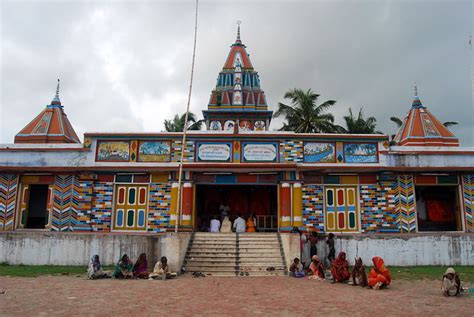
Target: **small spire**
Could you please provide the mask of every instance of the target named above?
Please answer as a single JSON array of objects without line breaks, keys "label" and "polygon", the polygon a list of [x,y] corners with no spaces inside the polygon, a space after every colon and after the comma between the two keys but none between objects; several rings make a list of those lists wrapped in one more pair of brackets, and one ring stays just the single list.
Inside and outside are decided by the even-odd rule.
[{"label": "small spire", "polygon": [[61,102],[59,96],[60,83],[60,79],[57,79],[57,86],[55,95],[51,103],[51,105],[61,105]]},{"label": "small spire", "polygon": [[414,99],[412,105],[412,107],[416,108],[420,108],[423,107],[420,99],[418,93],[417,83],[415,81],[414,88]]},{"label": "small spire", "polygon": [[238,27],[237,30],[237,34],[236,43],[241,43],[240,32],[240,26],[241,22],[239,19],[237,22]]}]

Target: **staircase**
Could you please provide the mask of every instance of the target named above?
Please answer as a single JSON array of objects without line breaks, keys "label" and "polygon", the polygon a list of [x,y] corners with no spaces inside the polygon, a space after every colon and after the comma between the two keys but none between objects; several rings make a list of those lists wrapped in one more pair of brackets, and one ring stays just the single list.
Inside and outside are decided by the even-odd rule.
[{"label": "staircase", "polygon": [[256,276],[283,275],[287,274],[287,270],[279,233],[195,233],[194,234],[189,244],[184,263],[187,273],[200,272],[206,275],[219,276]]}]

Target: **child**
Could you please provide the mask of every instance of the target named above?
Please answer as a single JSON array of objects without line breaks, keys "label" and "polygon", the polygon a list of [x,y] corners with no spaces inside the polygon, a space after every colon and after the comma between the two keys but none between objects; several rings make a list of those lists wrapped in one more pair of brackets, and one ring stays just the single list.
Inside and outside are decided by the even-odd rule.
[{"label": "child", "polygon": [[329,233],[328,238],[326,241],[326,245],[327,243],[329,248],[329,253],[327,257],[327,260],[328,258],[330,265],[335,258],[335,243],[334,239],[335,237],[333,233]]},{"label": "child", "polygon": [[303,266],[300,262],[300,260],[299,258],[295,258],[289,269],[290,273],[290,276],[297,277],[297,278],[304,277],[305,275],[303,270]]}]

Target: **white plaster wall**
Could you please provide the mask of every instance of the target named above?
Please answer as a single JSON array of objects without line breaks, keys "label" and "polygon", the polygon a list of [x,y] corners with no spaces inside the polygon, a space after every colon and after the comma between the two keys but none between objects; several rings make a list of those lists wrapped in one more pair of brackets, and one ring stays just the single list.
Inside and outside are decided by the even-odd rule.
[{"label": "white plaster wall", "polygon": [[112,265],[116,263],[121,255],[125,253],[129,255],[132,260],[136,260],[139,254],[143,252],[147,254],[149,265],[151,269],[156,261],[163,255],[168,257],[170,267],[176,271],[181,267],[190,237],[189,233],[155,235],[93,234],[66,233],[13,232],[0,234],[0,263],[34,265],[88,265],[91,255],[99,254],[103,265]]},{"label": "white plaster wall", "polygon": [[[443,266],[452,265],[474,265],[474,234],[426,234],[413,236],[399,235],[368,236],[366,235],[350,236],[336,236],[336,256],[341,251],[346,252],[348,261],[353,265],[355,256],[360,256],[367,265],[371,265],[372,257],[377,256],[381,256],[387,265],[406,266],[429,265],[439,265]],[[293,258],[299,256],[299,245],[291,241],[299,239],[298,234],[282,234],[282,241],[287,263],[291,262]],[[325,243],[325,237],[321,237],[318,243],[318,257],[325,258],[328,252],[327,246]]]}]

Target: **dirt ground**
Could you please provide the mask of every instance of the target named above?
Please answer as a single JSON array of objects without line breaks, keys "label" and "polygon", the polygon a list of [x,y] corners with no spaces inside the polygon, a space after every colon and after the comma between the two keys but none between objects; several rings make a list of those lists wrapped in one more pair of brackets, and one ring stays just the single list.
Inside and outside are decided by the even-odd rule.
[{"label": "dirt ground", "polygon": [[216,277],[194,278],[190,276],[183,276],[173,280],[162,281],[134,280],[87,280],[83,277],[61,276],[48,276],[33,278],[7,277],[1,276],[0,281],[0,291],[7,292],[0,295],[0,316],[146,316],[157,315],[184,316],[235,316],[256,315],[279,316],[313,316],[321,314],[332,316],[348,315],[355,316],[381,315],[398,316],[420,316],[420,312],[427,316],[472,316],[474,309],[474,296],[467,296],[446,298],[440,294],[440,282],[429,280],[417,281],[395,280],[389,289],[378,291],[322,281],[284,277]]}]

